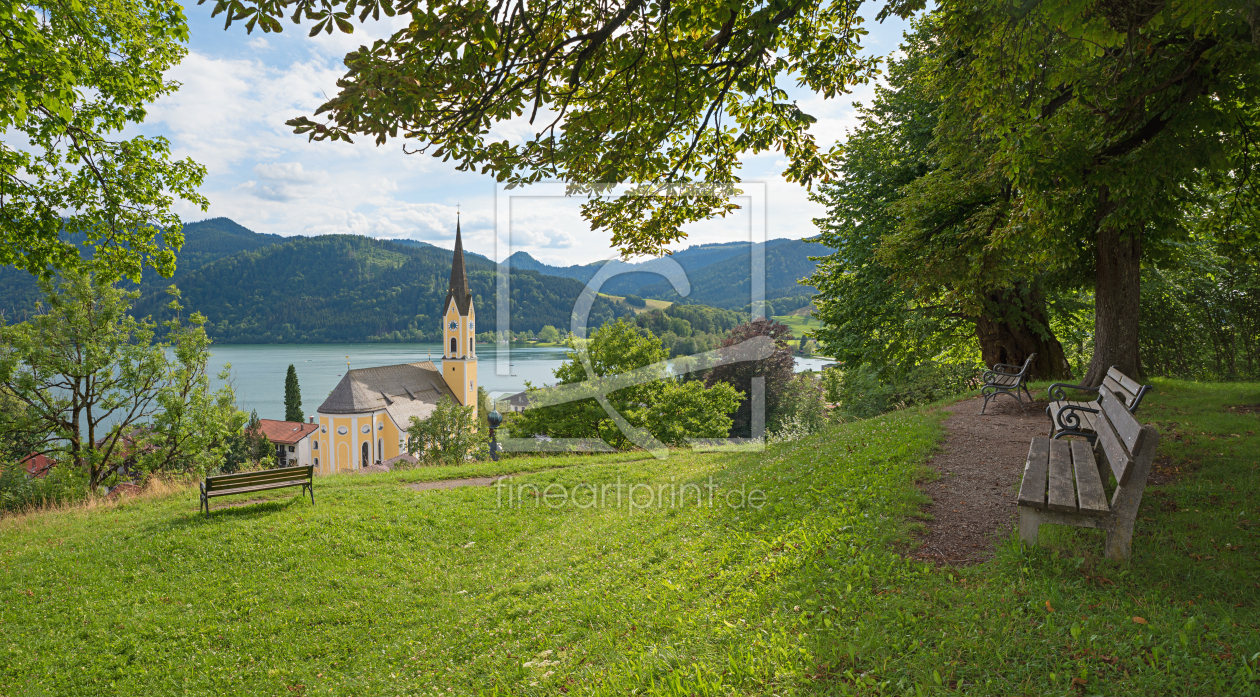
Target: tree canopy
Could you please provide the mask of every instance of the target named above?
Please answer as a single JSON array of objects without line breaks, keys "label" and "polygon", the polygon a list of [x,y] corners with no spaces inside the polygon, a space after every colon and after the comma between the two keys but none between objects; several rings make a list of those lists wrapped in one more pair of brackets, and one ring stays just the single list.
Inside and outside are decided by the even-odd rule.
[{"label": "tree canopy", "polygon": [[179,219],[170,208],[175,197],[206,208],[208,201],[196,192],[206,170],[189,159],[172,161],[167,139],[118,136],[130,124],[143,121],[147,105],[179,87],[162,74],[184,57],[188,31],[181,5],[173,0],[88,0],[70,3],[5,3],[0,11],[0,141],[0,262],[46,277],[54,270],[80,267],[86,252],[99,272],[138,280],[146,264],[168,277],[174,270],[174,252],[182,242]]},{"label": "tree canopy", "polygon": [[[828,178],[833,151],[818,145],[808,127],[815,121],[782,88],[789,77],[811,91],[831,98],[873,75],[878,59],[859,56],[861,0],[769,0],[765,2],[688,0],[569,0],[470,2],[455,0],[217,0],[213,13],[267,32],[282,31],[281,19],[314,21],[311,32],[353,32],[355,21],[410,13],[411,23],[391,36],[347,54],[339,91],[310,116],[297,117],[288,123],[314,140],[346,140],[363,135],[381,144],[400,136],[418,152],[453,161],[457,169],[486,171],[509,186],[559,178],[574,193],[597,195],[583,207],[593,226],[606,229],[625,255],[656,253],[683,236],[680,225],[731,209],[728,186],[737,183],[740,154],[778,149],[786,158],[785,178],[808,185]],[[537,130],[521,143],[501,138],[497,124],[521,120]],[[606,196],[605,184],[631,184],[632,196]],[[675,185],[702,182],[709,189],[676,190]]]}]

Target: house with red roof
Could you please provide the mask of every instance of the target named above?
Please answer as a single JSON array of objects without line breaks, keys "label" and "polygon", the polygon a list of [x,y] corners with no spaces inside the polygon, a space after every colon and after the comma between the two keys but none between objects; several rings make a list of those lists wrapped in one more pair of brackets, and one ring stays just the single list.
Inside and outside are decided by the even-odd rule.
[{"label": "house with red roof", "polygon": [[260,419],[260,426],[263,436],[276,447],[275,456],[277,467],[314,465],[318,469],[320,465],[318,443],[310,436],[320,429],[311,419],[312,423],[293,422],[265,419]]},{"label": "house with red roof", "polygon": [[44,478],[56,463],[44,454],[32,454],[25,459],[22,464],[25,466],[27,478]]}]

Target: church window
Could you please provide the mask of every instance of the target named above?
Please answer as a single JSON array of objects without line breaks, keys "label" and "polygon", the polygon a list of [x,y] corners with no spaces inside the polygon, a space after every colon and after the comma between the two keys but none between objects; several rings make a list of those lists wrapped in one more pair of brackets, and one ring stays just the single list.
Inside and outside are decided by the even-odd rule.
[{"label": "church window", "polygon": [[385,425],[383,421],[377,424],[377,430],[383,430],[384,426]]},{"label": "church window", "polygon": [[450,353],[454,356],[457,352],[457,339],[453,336],[450,340]]},{"label": "church window", "polygon": [[337,428],[337,433],[340,435],[346,435],[348,432],[348,428],[344,425]]},{"label": "church window", "polygon": [[317,440],[313,441],[313,449],[318,451],[319,447],[319,442],[320,441]]},{"label": "church window", "polygon": [[361,432],[366,434],[370,432],[371,428],[369,424],[364,424],[361,428]]}]

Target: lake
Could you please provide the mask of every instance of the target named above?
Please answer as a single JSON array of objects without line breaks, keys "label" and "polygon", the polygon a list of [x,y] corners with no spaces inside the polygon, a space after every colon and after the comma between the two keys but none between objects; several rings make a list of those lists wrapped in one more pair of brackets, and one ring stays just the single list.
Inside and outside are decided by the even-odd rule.
[{"label": "lake", "polygon": [[[256,410],[261,418],[284,419],[284,383],[288,365],[295,365],[301,391],[303,412],[308,416],[312,415],[341,379],[347,368],[363,368],[434,359],[434,363],[441,363],[441,345],[421,344],[213,345],[209,370],[216,376],[226,364],[231,364],[231,377],[240,407],[245,411]],[[565,361],[565,348],[512,346],[507,356],[511,360],[507,375],[496,375],[499,355],[506,347],[483,344],[477,347],[479,385],[485,388],[493,399],[525,390],[526,380],[536,386],[555,383],[553,371]],[[833,359],[796,357],[797,372],[809,369],[818,370]]]}]

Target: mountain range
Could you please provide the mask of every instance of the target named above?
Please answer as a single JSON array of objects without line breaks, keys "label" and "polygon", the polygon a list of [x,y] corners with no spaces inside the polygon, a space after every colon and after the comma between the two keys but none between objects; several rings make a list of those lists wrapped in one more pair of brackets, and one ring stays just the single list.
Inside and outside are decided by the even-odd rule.
[{"label": "mountain range", "polygon": [[[150,272],[137,287],[141,294],[134,310],[140,315],[164,316],[167,297],[163,291],[174,282],[181,290],[185,311],[198,311],[208,317],[207,332],[220,343],[306,343],[434,340],[439,332],[436,318],[445,295],[452,255],[449,250],[414,240],[380,240],[354,235],[291,237],[256,233],[224,217],[186,224],[175,275],[168,280]],[[699,244],[671,255],[688,275],[692,293],[681,299],[657,271],[669,262],[654,258],[630,265],[633,271],[613,277],[600,290],[609,295],[632,295],[746,311],[749,303],[751,243]],[[537,261],[522,251],[510,256],[512,330],[537,332],[545,325],[567,328],[577,295],[605,262],[559,268]],[[829,253],[827,248],[806,241],[779,239],[765,243],[766,296],[779,314],[808,304],[812,289],[795,282],[812,272],[815,263],[807,258]],[[0,308],[7,321],[18,321],[35,310],[40,296],[33,276],[4,266],[0,270]],[[483,331],[496,329],[495,264],[482,255],[465,252],[469,281]],[[593,307],[590,326],[631,313],[626,305],[600,297]]]}]

